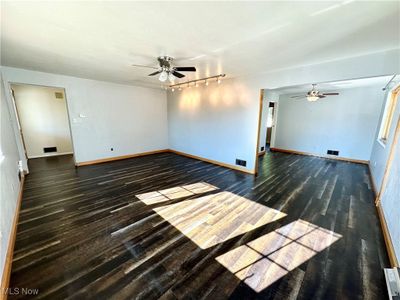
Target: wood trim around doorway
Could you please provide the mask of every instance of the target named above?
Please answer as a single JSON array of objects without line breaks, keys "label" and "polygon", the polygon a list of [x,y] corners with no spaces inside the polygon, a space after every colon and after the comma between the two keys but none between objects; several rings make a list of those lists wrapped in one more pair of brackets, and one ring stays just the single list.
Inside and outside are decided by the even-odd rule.
[{"label": "wood trim around doorway", "polygon": [[262,110],[264,94],[264,89],[260,89],[259,104],[258,122],[257,131],[257,139],[256,143],[255,160],[254,175],[256,176],[258,175],[259,159],[259,147],[260,131],[262,114]]}]

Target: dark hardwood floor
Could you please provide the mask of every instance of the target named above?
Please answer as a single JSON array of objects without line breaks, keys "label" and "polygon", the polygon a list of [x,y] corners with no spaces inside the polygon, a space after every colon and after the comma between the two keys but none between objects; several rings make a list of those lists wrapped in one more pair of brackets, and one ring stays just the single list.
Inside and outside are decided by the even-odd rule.
[{"label": "dark hardwood floor", "polygon": [[[26,179],[16,241],[10,287],[38,289],[36,298],[49,299],[297,299],[385,299],[386,290],[382,268],[389,264],[377,215],[367,167],[363,165],[305,156],[269,152],[261,159],[259,176],[257,177],[170,153],[159,154],[90,166],[75,168],[71,155],[29,161],[30,173]],[[34,298],[20,293],[9,298]]]}]

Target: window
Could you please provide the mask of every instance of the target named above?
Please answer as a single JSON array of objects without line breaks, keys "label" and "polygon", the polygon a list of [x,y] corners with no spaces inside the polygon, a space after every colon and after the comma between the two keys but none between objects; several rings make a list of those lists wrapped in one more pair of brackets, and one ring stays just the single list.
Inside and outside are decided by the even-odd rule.
[{"label": "window", "polygon": [[390,127],[393,116],[398,98],[400,91],[400,86],[398,86],[390,92],[389,95],[388,99],[386,103],[380,130],[379,133],[379,141],[383,144],[385,145],[389,136]]}]

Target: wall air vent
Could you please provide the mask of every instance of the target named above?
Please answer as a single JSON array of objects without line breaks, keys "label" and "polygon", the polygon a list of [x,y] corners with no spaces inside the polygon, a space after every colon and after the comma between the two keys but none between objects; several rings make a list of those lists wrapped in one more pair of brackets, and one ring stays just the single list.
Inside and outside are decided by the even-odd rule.
[{"label": "wall air vent", "polygon": [[44,147],[43,149],[44,153],[58,152],[57,151],[57,147]]},{"label": "wall air vent", "polygon": [[244,160],[236,159],[236,165],[242,166],[246,167],[247,162]]},{"label": "wall air vent", "polygon": [[55,92],[55,98],[58,99],[63,99],[64,97],[62,92]]},{"label": "wall air vent", "polygon": [[339,151],[337,150],[327,150],[327,154],[329,155],[333,155],[338,156],[339,155]]}]

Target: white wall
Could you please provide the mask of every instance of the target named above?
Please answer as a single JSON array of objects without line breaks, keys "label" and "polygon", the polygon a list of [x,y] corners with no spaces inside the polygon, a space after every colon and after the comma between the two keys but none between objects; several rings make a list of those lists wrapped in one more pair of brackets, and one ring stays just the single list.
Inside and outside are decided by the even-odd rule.
[{"label": "white wall", "polygon": [[[17,110],[24,137],[25,146],[27,151],[28,158],[59,154],[72,153],[72,144],[69,126],[68,114],[66,104],[65,97],[61,98],[56,98],[55,93],[57,92],[65,95],[63,89],[52,88],[30,85],[11,85],[14,92]],[[57,147],[57,152],[51,153],[44,153],[43,147]]]},{"label": "white wall", "polygon": [[321,155],[326,155],[328,149],[339,151],[339,157],[363,160],[369,160],[378,123],[383,98],[382,86],[367,87],[336,90],[340,95],[332,96],[311,103],[305,99],[291,99],[289,95],[281,95],[279,101],[278,121],[276,131],[275,147],[283,149],[305,152]]},{"label": "white wall", "polygon": [[20,186],[18,178],[18,168],[19,154],[15,139],[14,131],[10,123],[11,116],[6,102],[4,86],[0,83],[1,89],[1,103],[0,107],[1,113],[1,132],[0,155],[0,182],[1,186],[0,193],[0,273],[3,274],[5,259],[9,242],[12,224],[15,212]]},{"label": "white wall", "polygon": [[72,136],[75,158],[76,162],[81,162],[105,158],[132,154],[168,148],[167,102],[165,90],[138,87],[53,74],[6,67],[2,67],[3,79],[6,85],[10,83],[20,83],[65,88],[68,109],[72,124],[71,125]]},{"label": "white wall", "polygon": [[234,164],[236,158],[246,159],[249,170],[255,167],[260,88],[271,89],[286,86],[306,84],[314,82],[324,82],[367,77],[371,77],[397,73],[400,71],[400,49],[388,51],[355,57],[338,61],[334,61],[292,69],[288,69],[270,73],[259,74],[252,76],[224,80],[221,87],[211,84],[207,87],[203,86],[182,91],[168,92],[169,143],[171,148],[181,151],[226,163]]}]

